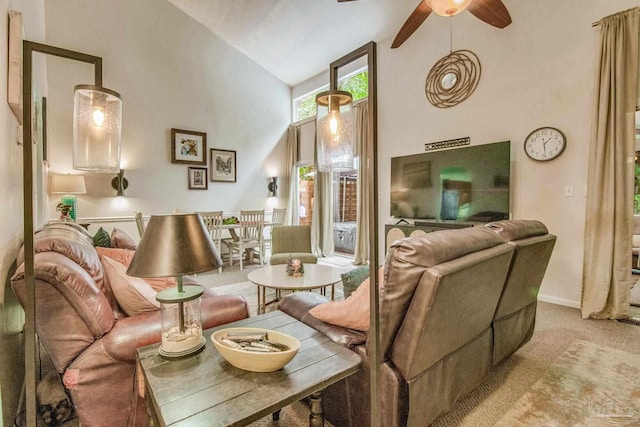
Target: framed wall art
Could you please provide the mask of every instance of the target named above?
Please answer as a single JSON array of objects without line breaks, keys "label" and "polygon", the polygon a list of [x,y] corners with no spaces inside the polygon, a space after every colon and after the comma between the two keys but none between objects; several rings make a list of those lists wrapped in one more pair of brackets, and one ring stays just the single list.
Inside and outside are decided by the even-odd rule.
[{"label": "framed wall art", "polygon": [[210,177],[211,181],[230,182],[236,182],[236,151],[231,150],[213,149],[210,150]]},{"label": "framed wall art", "polygon": [[208,185],[207,168],[193,167],[188,167],[188,180],[189,184],[188,188],[191,190],[208,190]]},{"label": "framed wall art", "polygon": [[206,133],[171,128],[171,163],[177,163],[199,165],[206,165],[207,161],[206,154],[207,147],[206,138]]}]

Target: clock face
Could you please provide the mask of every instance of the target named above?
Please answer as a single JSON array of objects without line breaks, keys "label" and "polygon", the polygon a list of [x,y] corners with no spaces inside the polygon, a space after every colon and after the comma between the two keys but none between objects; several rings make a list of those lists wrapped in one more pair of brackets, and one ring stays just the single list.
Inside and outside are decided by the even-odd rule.
[{"label": "clock face", "polygon": [[557,129],[550,127],[542,127],[530,133],[525,140],[524,145],[524,152],[532,159],[538,161],[548,161],[560,156],[566,147],[566,139],[563,133]]}]

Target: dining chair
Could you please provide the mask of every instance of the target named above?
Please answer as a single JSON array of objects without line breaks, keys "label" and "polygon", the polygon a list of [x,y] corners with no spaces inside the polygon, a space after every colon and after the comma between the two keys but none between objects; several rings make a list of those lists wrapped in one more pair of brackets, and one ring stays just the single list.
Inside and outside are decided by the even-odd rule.
[{"label": "dining chair", "polygon": [[265,248],[271,248],[273,226],[280,225],[284,225],[285,220],[286,216],[286,208],[274,208],[272,212],[271,220],[269,226],[268,237],[265,238]]},{"label": "dining chair", "polygon": [[142,212],[135,212],[135,219],[139,235],[141,238],[143,234],[145,229],[145,225]]},{"label": "dining chair", "polygon": [[[201,216],[206,227],[217,249],[220,255],[222,251],[222,233],[223,215],[223,211],[203,211],[201,212],[196,212]],[[218,269],[220,275],[222,272],[222,265]]]},{"label": "dining chair", "polygon": [[243,258],[246,251],[248,256],[247,261],[251,261],[253,253],[258,252],[261,266],[264,264],[264,238],[263,234],[264,220],[264,210],[241,210],[239,221],[239,233],[236,238],[222,241],[229,249],[230,263],[232,267],[234,255],[238,256],[240,264],[240,270],[243,270]]}]

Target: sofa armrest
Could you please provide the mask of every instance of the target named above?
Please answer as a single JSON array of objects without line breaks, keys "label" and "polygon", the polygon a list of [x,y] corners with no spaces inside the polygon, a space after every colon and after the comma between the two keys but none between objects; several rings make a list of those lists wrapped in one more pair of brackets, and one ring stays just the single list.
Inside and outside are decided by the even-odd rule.
[{"label": "sofa armrest", "polygon": [[[132,363],[136,361],[136,350],[140,347],[160,342],[161,338],[161,311],[119,319],[111,331],[102,338],[105,351],[115,359]],[[202,311],[202,323],[203,329],[207,329],[249,317],[248,305],[244,297],[228,295],[218,295],[205,289],[205,293],[202,297],[201,307]]]},{"label": "sofa armrest", "polygon": [[312,316],[309,312],[315,306],[329,301],[328,299],[318,294],[309,292],[297,292],[285,296],[278,302],[278,309],[301,321],[311,327],[327,336],[333,341],[352,350],[357,346],[366,343],[367,337],[366,333],[330,324],[322,321]]}]

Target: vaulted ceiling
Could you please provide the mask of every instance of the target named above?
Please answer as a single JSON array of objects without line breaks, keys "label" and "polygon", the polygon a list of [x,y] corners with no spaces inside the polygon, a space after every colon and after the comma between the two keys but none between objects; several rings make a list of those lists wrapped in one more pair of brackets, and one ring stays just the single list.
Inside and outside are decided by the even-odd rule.
[{"label": "vaulted ceiling", "polygon": [[334,0],[168,0],[172,3],[287,84],[293,86],[328,69],[330,63],[352,50],[370,41],[379,41],[394,37],[398,30],[421,0],[364,0],[345,2]]}]

